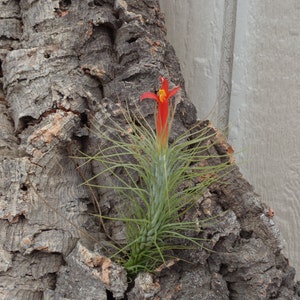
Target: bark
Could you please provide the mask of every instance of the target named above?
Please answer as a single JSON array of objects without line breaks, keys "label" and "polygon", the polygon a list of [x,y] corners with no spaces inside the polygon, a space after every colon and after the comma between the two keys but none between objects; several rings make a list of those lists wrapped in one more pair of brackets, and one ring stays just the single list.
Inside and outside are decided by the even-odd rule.
[{"label": "bark", "polygon": [[[226,184],[212,186],[199,201],[198,211],[204,215],[225,211],[221,220],[206,230],[202,235],[210,239],[208,244],[215,252],[198,249],[177,253],[183,259],[156,275],[144,274],[137,277],[135,287],[128,286],[125,270],[110,260],[104,252],[108,235],[121,242],[124,238],[122,224],[106,224],[106,231],[92,214],[96,204],[103,214],[114,215],[123,202],[114,193],[89,189],[80,183],[98,173],[99,166],[92,164],[77,170],[78,162],[70,157],[78,150],[93,154],[101,144],[100,138],[86,127],[104,128],[110,117],[123,123],[120,103],[134,111],[141,92],[156,89],[159,75],[167,76],[173,84],[185,86],[173,48],[167,43],[164,21],[157,0],[91,0],[87,1],[63,0],[1,0],[0,5],[0,60],[1,64],[0,115],[0,205],[0,242],[0,299],[142,299],[253,299],[299,299],[299,285],[294,282],[294,270],[282,254],[279,232],[268,209],[241,175],[236,165],[226,179]],[[187,98],[183,89],[172,133],[178,134],[196,122],[196,110]],[[218,142],[212,151],[219,154],[231,152],[231,148],[218,133]],[[153,109],[151,101],[143,101],[141,108],[146,119],[152,123]],[[108,177],[97,180],[113,180]]]}]

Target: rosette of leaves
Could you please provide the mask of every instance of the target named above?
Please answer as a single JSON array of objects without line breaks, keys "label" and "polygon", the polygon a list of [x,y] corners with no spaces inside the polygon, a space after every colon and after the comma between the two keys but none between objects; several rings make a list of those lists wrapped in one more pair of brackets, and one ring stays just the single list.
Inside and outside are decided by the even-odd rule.
[{"label": "rosette of leaves", "polygon": [[[172,251],[187,247],[181,245],[180,241],[185,240],[195,247],[202,247],[202,239],[186,233],[191,232],[197,232],[201,226],[197,221],[185,221],[184,217],[187,212],[201,196],[210,184],[218,179],[218,173],[228,167],[228,161],[213,166],[206,162],[212,157],[206,154],[208,149],[214,145],[209,141],[212,137],[207,128],[189,130],[175,139],[172,143],[168,144],[168,135],[170,124],[169,118],[165,118],[165,123],[156,121],[156,125],[161,127],[155,131],[142,117],[138,122],[125,113],[127,126],[124,127],[111,120],[113,127],[108,130],[114,132],[113,137],[108,134],[100,133],[102,139],[108,146],[102,149],[96,154],[92,156],[84,155],[88,161],[97,161],[103,166],[103,170],[95,176],[108,174],[114,176],[118,184],[113,186],[97,185],[97,187],[117,190],[121,198],[126,204],[127,209],[119,214],[117,218],[101,215],[101,218],[125,222],[127,240],[126,245],[119,248],[112,257],[123,264],[129,274],[133,276],[140,272],[153,271],[172,257]],[[168,96],[168,90],[163,92],[159,90],[159,95]],[[116,170],[122,168],[124,176],[120,176]],[[169,89],[162,78],[162,88]],[[194,184],[185,186],[184,182],[198,182]],[[89,179],[86,183],[92,185],[93,178]],[[145,92],[143,99],[152,95]],[[161,117],[161,111],[155,115]],[[160,101],[160,97],[154,99]]]}]

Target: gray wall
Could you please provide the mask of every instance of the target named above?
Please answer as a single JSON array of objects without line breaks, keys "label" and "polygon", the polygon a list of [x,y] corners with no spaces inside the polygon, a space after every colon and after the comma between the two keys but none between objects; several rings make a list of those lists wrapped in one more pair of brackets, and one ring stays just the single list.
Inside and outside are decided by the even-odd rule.
[{"label": "gray wall", "polygon": [[297,278],[300,279],[300,240],[298,236],[300,229],[300,61],[300,0],[209,0],[161,0],[161,6],[166,15],[169,40],[173,45],[180,60],[189,96],[196,105],[201,119],[209,117],[221,129],[228,127],[229,139],[238,153],[237,160],[244,175],[254,186],[264,201],[275,210],[275,221],[279,226],[284,240],[285,252],[290,259],[291,264],[297,268]]}]

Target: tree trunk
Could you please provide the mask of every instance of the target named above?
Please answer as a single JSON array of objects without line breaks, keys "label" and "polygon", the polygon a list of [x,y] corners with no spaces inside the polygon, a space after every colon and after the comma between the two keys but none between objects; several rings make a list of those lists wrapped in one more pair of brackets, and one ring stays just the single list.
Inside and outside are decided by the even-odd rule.
[{"label": "tree trunk", "polygon": [[[121,105],[127,105],[133,111],[141,93],[156,88],[159,75],[167,76],[175,84],[185,86],[173,48],[167,42],[163,16],[160,12],[158,0],[88,0],[84,1],[66,0],[1,0],[0,5],[0,60],[1,64],[0,117],[0,204],[1,240],[0,249],[1,299],[124,299],[241,299],[299,299],[297,287],[293,280],[294,270],[282,254],[279,233],[268,208],[263,205],[251,186],[243,179],[236,166],[226,179],[226,185],[213,185],[202,198],[203,211],[227,211],[220,221],[204,231],[214,252],[197,249],[183,251],[182,261],[164,269],[155,277],[149,274],[138,276],[135,286],[128,285],[125,270],[106,257],[103,253],[108,234],[117,240],[122,240],[123,225],[107,224],[105,231],[98,218],[90,215],[95,212],[94,204],[104,214],[113,215],[121,201],[114,194],[90,189],[80,183],[96,174],[99,167],[93,164],[77,169],[78,161],[70,157],[78,150],[94,154],[102,143],[98,135],[86,127],[100,128],[110,118],[122,123]],[[187,98],[183,89],[174,124],[174,135],[196,123],[196,110]],[[218,141],[212,151],[221,154],[232,150],[218,133]],[[146,119],[153,122],[152,103],[145,101],[140,107]],[[191,260],[193,264],[182,262]]]}]

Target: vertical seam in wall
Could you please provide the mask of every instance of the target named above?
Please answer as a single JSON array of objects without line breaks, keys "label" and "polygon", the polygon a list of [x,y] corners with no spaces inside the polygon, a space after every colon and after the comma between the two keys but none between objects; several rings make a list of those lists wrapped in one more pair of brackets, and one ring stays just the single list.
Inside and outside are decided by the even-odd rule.
[{"label": "vertical seam in wall", "polygon": [[218,110],[218,127],[223,130],[227,129],[229,124],[230,99],[231,97],[232,75],[233,61],[234,45],[236,24],[237,0],[225,0],[224,5],[224,13],[223,30],[221,48],[220,68],[219,73],[219,81],[217,102]]}]

